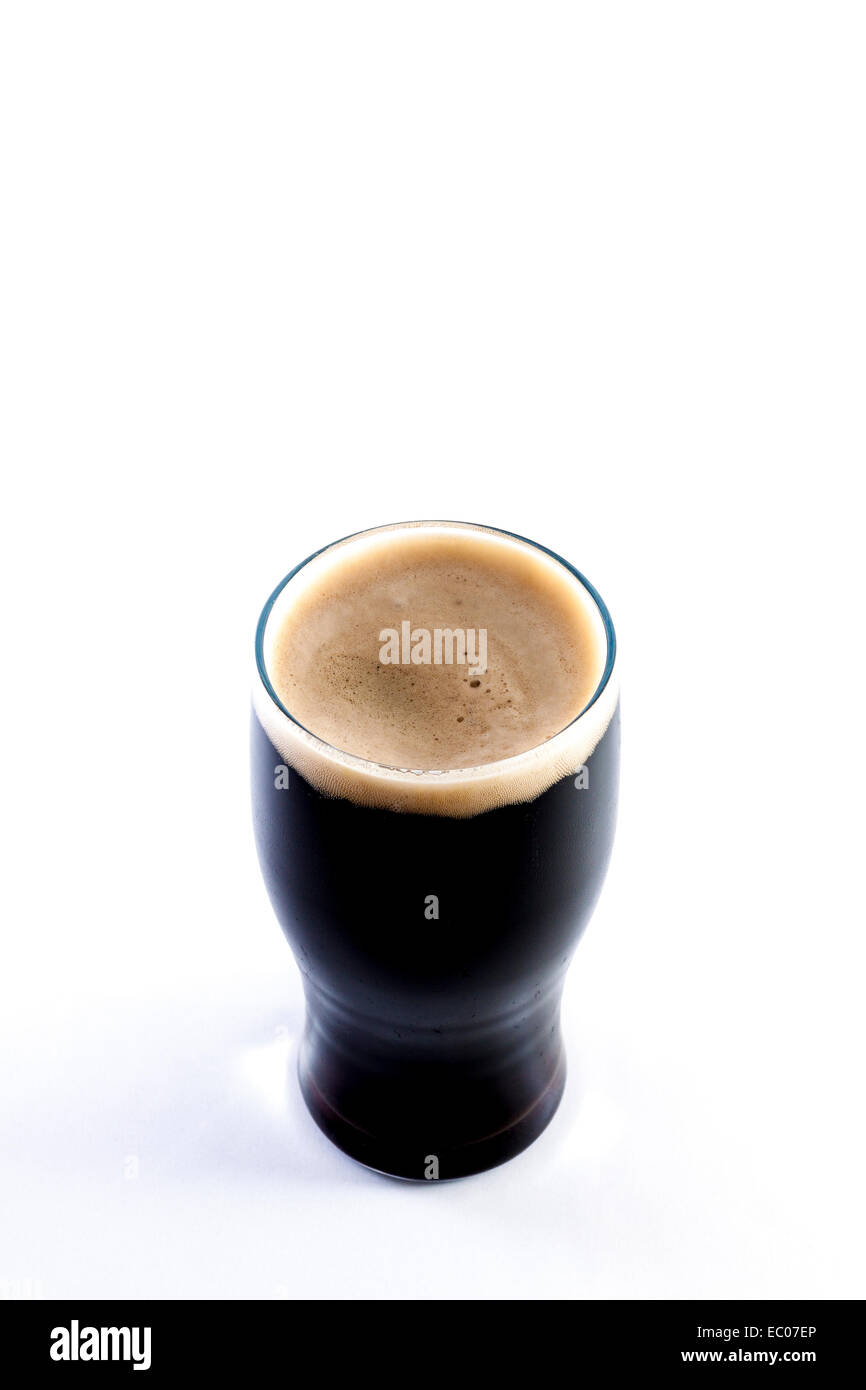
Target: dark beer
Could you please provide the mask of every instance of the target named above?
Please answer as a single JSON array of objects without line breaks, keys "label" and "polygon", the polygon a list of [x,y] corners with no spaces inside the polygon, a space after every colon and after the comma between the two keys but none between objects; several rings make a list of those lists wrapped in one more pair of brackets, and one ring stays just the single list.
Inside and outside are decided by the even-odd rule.
[{"label": "dark beer", "polygon": [[[271,900],[303,974],[308,1015],[298,1068],[305,1101],[320,1127],[346,1153],[375,1169],[406,1178],[456,1178],[494,1166],[524,1149],[549,1123],[566,1079],[558,1012],[566,969],[601,889],[613,841],[618,781],[619,731],[613,626],[598,595],[569,565],[529,542],[482,528],[432,522],[362,534],[305,561],[272,595],[259,623],[252,742],[254,822],[260,861]],[[370,752],[412,751],[415,768],[372,761]],[[305,726],[283,700],[303,678]],[[459,644],[442,640],[437,671],[435,631],[465,634],[462,664]],[[572,712],[569,699],[580,705],[563,726],[550,729],[550,720]],[[309,727],[325,704],[329,713],[320,730]],[[383,633],[397,634],[389,664]]]}]

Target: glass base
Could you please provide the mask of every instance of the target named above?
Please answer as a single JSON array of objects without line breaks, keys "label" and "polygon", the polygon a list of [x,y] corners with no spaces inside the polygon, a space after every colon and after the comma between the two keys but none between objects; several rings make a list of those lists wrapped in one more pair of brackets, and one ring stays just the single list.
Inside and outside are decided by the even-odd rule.
[{"label": "glass base", "polygon": [[[411,1181],[449,1180],[474,1175],[501,1165],[529,1147],[547,1126],[558,1108],[564,1089],[566,1074],[565,1054],[561,1049],[549,1080],[530,1106],[504,1127],[490,1133],[457,1142],[437,1142],[431,1133],[426,1143],[420,1134],[373,1134],[346,1119],[323,1095],[301,1053],[298,1071],[301,1090],[308,1109],[319,1128],[340,1150],[359,1163],[384,1175]],[[465,1109],[465,1095],[460,1104]]]}]

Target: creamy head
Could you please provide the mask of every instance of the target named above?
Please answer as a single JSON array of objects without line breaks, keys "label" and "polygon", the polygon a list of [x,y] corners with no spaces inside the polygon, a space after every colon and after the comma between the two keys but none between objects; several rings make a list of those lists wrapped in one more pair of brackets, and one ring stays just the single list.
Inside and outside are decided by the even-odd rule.
[{"label": "creamy head", "polygon": [[530,799],[583,762],[607,727],[615,702],[613,673],[599,692],[608,656],[608,638],[598,605],[572,571],[537,547],[503,533],[457,523],[418,523],[363,533],[329,548],[309,561],[278,591],[265,625],[261,655],[272,692],[259,682],[255,702],[260,721],[284,759],[321,790],[369,805],[464,816],[507,802]]}]

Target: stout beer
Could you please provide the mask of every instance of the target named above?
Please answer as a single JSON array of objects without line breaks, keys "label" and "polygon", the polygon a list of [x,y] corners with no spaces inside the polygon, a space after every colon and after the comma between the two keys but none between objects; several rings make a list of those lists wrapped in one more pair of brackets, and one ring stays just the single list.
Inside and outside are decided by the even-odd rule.
[{"label": "stout beer", "polygon": [[298,1063],[302,1092],[315,1121],[342,1150],[371,1167],[404,1178],[454,1178],[487,1169],[517,1154],[537,1137],[557,1108],[566,1076],[558,1013],[565,972],[602,886],[613,839],[618,784],[619,726],[613,626],[593,587],[565,561],[519,536],[463,523],[417,523],[386,527],[347,538],[309,558],[279,585],[262,612],[257,635],[252,748],[254,821],[259,857],[270,897],[303,976],[308,1015]]}]

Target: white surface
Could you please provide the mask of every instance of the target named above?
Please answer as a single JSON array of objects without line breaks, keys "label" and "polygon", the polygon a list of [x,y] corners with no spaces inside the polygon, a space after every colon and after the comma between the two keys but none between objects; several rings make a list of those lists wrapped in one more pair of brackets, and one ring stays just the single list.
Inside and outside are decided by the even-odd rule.
[{"label": "white surface", "polygon": [[[863,727],[864,17],[858,4],[440,4],[37,4],[4,7],[1,32],[3,441],[3,964],[0,982],[0,1291],[65,1296],[601,1297],[863,1295]],[[291,1072],[301,1018],[298,977],[259,880],[249,824],[247,768],[249,665],[255,618],[273,583],[311,549],[363,526],[420,515],[479,520],[520,530],[572,558],[600,588],[615,616],[622,652],[624,739],[620,829],[608,885],[570,975],[565,1014],[571,1077],[561,1112],[541,1141],[513,1164],[465,1183],[409,1187],[371,1175],[342,1157],[306,1119]]]}]

